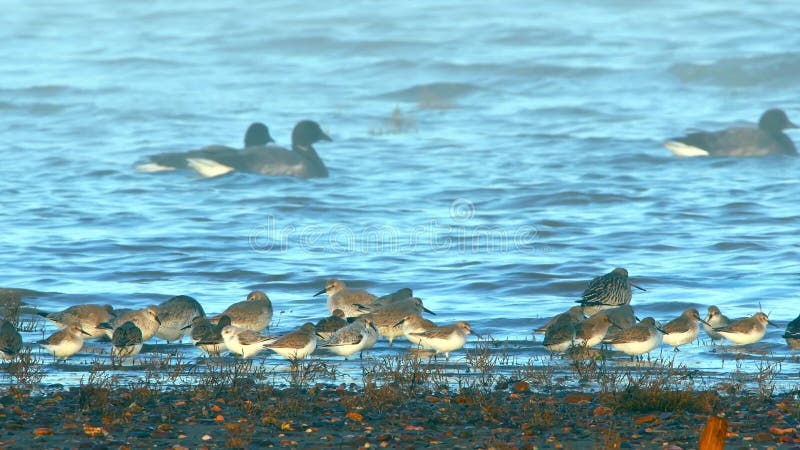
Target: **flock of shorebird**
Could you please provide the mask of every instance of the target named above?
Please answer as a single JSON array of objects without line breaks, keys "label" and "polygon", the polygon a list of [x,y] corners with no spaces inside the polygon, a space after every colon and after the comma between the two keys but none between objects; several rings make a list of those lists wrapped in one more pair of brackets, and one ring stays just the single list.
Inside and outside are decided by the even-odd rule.
[{"label": "flock of shorebird", "polygon": [[[115,309],[110,305],[85,304],[73,306],[59,312],[37,312],[61,329],[37,344],[59,359],[68,358],[81,350],[85,339],[110,337],[112,357],[131,358],[140,352],[144,343],[154,337],[173,343],[188,335],[196,347],[211,355],[218,355],[227,350],[246,358],[268,349],[294,362],[308,356],[320,348],[345,358],[372,348],[380,337],[387,338],[390,347],[394,339],[403,336],[414,345],[449,357],[449,353],[464,347],[468,334],[474,334],[468,322],[460,321],[447,325],[439,325],[422,317],[424,312],[433,314],[407,287],[380,298],[365,291],[348,288],[343,281],[331,278],[315,296],[326,294],[330,316],[280,336],[261,334],[269,326],[273,316],[273,306],[267,295],[260,291],[252,291],[244,301],[235,303],[216,316],[207,316],[198,301],[187,295],[175,296],[158,305],[137,310]],[[768,323],[774,325],[762,311],[752,316],[731,321],[715,306],[710,306],[705,320],[693,307],[662,327],[651,316],[638,321],[631,306],[632,287],[645,290],[630,282],[626,269],[617,268],[609,273],[591,280],[578,305],[554,317],[536,331],[545,333],[543,346],[553,353],[593,347],[604,342],[629,355],[642,355],[665,343],[676,348],[698,339],[700,323],[712,340],[725,339],[737,345],[753,344],[764,337]],[[11,360],[23,346],[21,335],[9,320],[0,320],[0,357]],[[800,316],[789,323],[783,336],[792,349],[800,349]]]},{"label": "flock of shorebird", "polygon": [[[575,306],[551,319],[548,323],[535,331],[544,333],[544,347],[553,352],[565,352],[575,349],[590,348],[604,342],[629,355],[635,356],[645,354],[665,343],[677,349],[698,339],[701,325],[712,340],[725,339],[736,345],[745,345],[757,342],[765,336],[767,325],[775,325],[764,312],[757,312],[750,317],[730,320],[714,305],[708,307],[708,315],[704,320],[695,308],[688,309],[679,316],[662,326],[651,316],[638,321],[630,304],[632,297],[632,287],[645,290],[630,282],[627,270],[623,268],[616,268],[610,272],[593,279],[583,293],[579,306]],[[788,324],[784,337],[791,349],[800,349],[800,315]]]},{"label": "flock of shorebird", "polygon": [[[200,303],[192,297],[184,295],[175,296],[158,305],[138,310],[115,309],[110,305],[86,304],[76,305],[59,312],[37,312],[41,316],[54,323],[60,330],[37,343],[58,359],[68,358],[81,350],[85,339],[110,338],[112,356],[122,358],[137,356],[145,342],[154,337],[170,342],[178,341],[188,335],[196,347],[211,355],[218,355],[226,350],[244,357],[250,357],[268,349],[292,361],[301,360],[320,348],[345,357],[368,350],[376,344],[379,336],[386,337],[391,347],[393,339],[403,336],[420,347],[449,357],[449,353],[464,346],[471,329],[467,322],[460,321],[450,325],[438,325],[420,316],[425,312],[431,313],[408,287],[382,297],[377,297],[365,291],[350,289],[341,280],[331,279],[317,295],[328,294],[327,305],[331,315],[314,323],[305,323],[298,329],[277,337],[261,333],[269,327],[273,314],[273,306],[267,295],[260,291],[252,291],[244,301],[234,303],[218,315],[207,317]],[[0,350],[4,359],[10,359],[22,349],[22,337],[10,321],[3,320],[0,329]]]}]

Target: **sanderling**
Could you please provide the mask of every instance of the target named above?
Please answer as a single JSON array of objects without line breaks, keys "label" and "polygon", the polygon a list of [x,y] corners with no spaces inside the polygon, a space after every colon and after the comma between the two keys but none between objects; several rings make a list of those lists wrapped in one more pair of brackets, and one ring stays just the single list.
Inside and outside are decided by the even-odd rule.
[{"label": "sanderling", "polygon": [[413,344],[419,346],[421,338],[413,333],[421,333],[435,328],[438,326],[433,322],[424,318],[418,314],[408,314],[396,325],[402,325],[402,331],[404,336]]},{"label": "sanderling", "polygon": [[436,354],[440,353],[444,353],[446,358],[449,358],[449,353],[459,349],[465,345],[468,334],[472,333],[469,323],[464,321],[458,321],[451,325],[439,326],[424,332],[414,333],[409,333],[413,336],[418,336],[420,339],[420,344],[423,348],[434,349]]},{"label": "sanderling", "polygon": [[82,348],[84,340],[84,336],[89,336],[89,334],[78,326],[70,325],[63,329],[56,332],[47,338],[37,342],[57,359],[64,359],[78,352]]},{"label": "sanderling", "polygon": [[274,343],[265,344],[264,347],[269,349],[292,361],[296,361],[303,358],[313,353],[316,348],[317,340],[313,323],[306,323],[299,329],[289,333],[279,338]]},{"label": "sanderling", "polygon": [[317,296],[325,293],[328,295],[327,302],[327,307],[331,313],[336,309],[340,309],[344,312],[346,317],[358,317],[366,312],[362,307],[368,307],[377,297],[363,290],[356,290],[348,288],[344,282],[334,278],[327,281],[324,288],[313,296]]},{"label": "sanderling", "polygon": [[326,341],[323,342],[318,346],[346,358],[357,352],[362,352],[374,346],[377,341],[378,335],[377,330],[369,317],[365,316],[360,316],[353,322],[333,333]]},{"label": "sanderling", "polygon": [[321,319],[315,326],[317,336],[322,340],[326,340],[336,331],[348,325],[344,312],[340,309],[335,309],[331,316]]},{"label": "sanderling", "polygon": [[233,326],[258,332],[263,330],[269,326],[273,315],[273,307],[271,302],[267,295],[261,291],[252,291],[247,295],[246,300],[231,304],[225,311],[215,316],[210,320],[215,321],[224,315],[228,315]]},{"label": "sanderling", "polygon": [[184,295],[177,295],[163,302],[157,306],[158,314],[161,323],[156,332],[156,337],[165,340],[169,342],[182,340],[183,336],[188,335],[188,326],[190,326],[194,318],[199,316],[204,317],[205,313],[202,307],[197,300],[190,296]]},{"label": "sanderling", "polygon": [[143,346],[143,338],[141,330],[131,321],[127,321],[114,330],[111,338],[112,346],[112,355],[122,358],[128,357],[132,357],[139,354]]},{"label": "sanderling", "polygon": [[19,353],[22,347],[22,339],[20,334],[14,325],[9,321],[4,319],[0,319],[0,357],[5,360],[9,360]]},{"label": "sanderling", "polygon": [[222,327],[221,333],[225,346],[232,352],[240,355],[246,358],[255,355],[263,350],[265,344],[275,341],[276,338],[265,336],[255,331],[230,325]]},{"label": "sanderling", "polygon": [[713,340],[720,340],[724,337],[713,329],[726,326],[730,323],[730,319],[721,313],[720,309],[717,306],[713,305],[708,307],[708,314],[702,326],[708,336]]},{"label": "sanderling", "polygon": [[76,326],[88,333],[87,337],[96,338],[106,336],[106,330],[98,327],[101,323],[113,322],[115,315],[112,305],[86,304],[70,306],[62,311],[49,313],[43,312],[38,312],[37,314],[53,322],[60,328],[64,328],[68,326]]},{"label": "sanderling", "polygon": [[753,316],[732,321],[726,326],[714,328],[714,330],[720,334],[726,339],[736,345],[745,345],[757,342],[763,338],[766,333],[766,324],[777,326],[769,320],[767,314],[760,312],[756,312]]},{"label": "sanderling", "polygon": [[679,346],[692,342],[698,337],[700,328],[697,321],[706,323],[700,316],[698,310],[694,308],[690,308],[685,311],[677,318],[667,323],[662,329],[664,333],[663,342],[674,347],[677,351]]},{"label": "sanderling", "polygon": [[623,268],[616,268],[607,274],[592,279],[582,295],[582,299],[577,301],[583,306],[585,315],[590,316],[603,309],[628,304],[630,303],[632,296],[631,286],[644,291],[644,289],[630,282],[627,270]]},{"label": "sanderling", "polygon": [[640,355],[649,352],[657,347],[662,343],[663,333],[657,325],[655,321],[652,317],[646,317],[639,323],[619,333],[611,342],[612,346],[621,351],[629,355]]}]

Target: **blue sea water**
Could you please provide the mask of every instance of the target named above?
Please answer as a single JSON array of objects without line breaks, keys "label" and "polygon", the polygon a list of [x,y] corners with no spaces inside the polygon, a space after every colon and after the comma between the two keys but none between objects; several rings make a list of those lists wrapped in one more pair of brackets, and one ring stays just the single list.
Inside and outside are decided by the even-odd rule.
[{"label": "blue sea water", "polygon": [[[544,353],[529,331],[573,304],[591,278],[623,266],[646,291],[633,294],[637,314],[666,322],[687,308],[716,304],[731,318],[766,310],[780,328],[771,328],[763,342],[746,351],[781,360],[787,381],[796,382],[800,366],[780,336],[786,323],[798,315],[800,260],[800,158],[676,159],[661,145],[663,140],[695,128],[712,129],[756,121],[765,108],[782,107],[796,123],[800,118],[800,58],[799,11],[793,2],[646,2],[500,2],[444,1],[432,3],[304,2],[271,1],[237,5],[211,1],[89,2],[6,2],[0,20],[4,64],[0,66],[0,225],[0,286],[30,289],[44,293],[26,301],[46,311],[92,301],[136,308],[179,294],[194,295],[209,312],[218,312],[256,288],[268,293],[278,312],[277,333],[327,315],[323,300],[311,296],[332,276],[380,295],[408,285],[436,313],[435,321],[467,320],[484,336],[520,342],[520,355]],[[301,180],[241,173],[205,180],[191,172],[139,173],[133,167],[151,154],[192,149],[211,144],[240,145],[245,127],[254,120],[267,123],[279,144],[288,145],[292,125],[306,118],[318,121],[333,139],[316,147],[331,172],[328,179]],[[726,373],[725,353],[705,345],[691,345],[676,357],[688,366]]]}]

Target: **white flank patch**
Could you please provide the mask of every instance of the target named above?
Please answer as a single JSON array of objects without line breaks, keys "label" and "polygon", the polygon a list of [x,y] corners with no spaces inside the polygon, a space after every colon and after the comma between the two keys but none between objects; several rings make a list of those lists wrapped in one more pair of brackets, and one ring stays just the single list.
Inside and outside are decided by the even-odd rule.
[{"label": "white flank patch", "polygon": [[170,166],[166,166],[155,163],[144,163],[136,166],[136,170],[141,172],[150,173],[168,171],[172,171],[176,169]]},{"label": "white flank patch", "polygon": [[686,157],[709,156],[709,153],[705,150],[676,141],[666,141],[663,145],[672,152],[675,156],[682,157]]},{"label": "white flank patch", "polygon": [[221,176],[234,171],[234,168],[225,165],[209,159],[201,158],[188,158],[187,162],[189,166],[202,176],[207,178]]}]

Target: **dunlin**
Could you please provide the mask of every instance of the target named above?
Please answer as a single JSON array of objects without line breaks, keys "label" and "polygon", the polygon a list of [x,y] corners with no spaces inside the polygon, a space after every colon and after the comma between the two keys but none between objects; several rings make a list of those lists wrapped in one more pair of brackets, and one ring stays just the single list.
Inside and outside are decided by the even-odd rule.
[{"label": "dunlin", "polygon": [[70,325],[63,329],[56,332],[47,338],[37,342],[57,359],[67,358],[78,352],[83,347],[84,337],[90,335],[79,327],[74,325]]},{"label": "dunlin", "polygon": [[227,349],[222,334],[222,329],[226,326],[231,325],[231,319],[227,316],[221,316],[216,324],[212,323],[204,317],[196,317],[191,326],[191,338],[195,346],[199,348],[210,355],[218,355]]},{"label": "dunlin", "polygon": [[53,322],[60,328],[64,328],[68,326],[76,326],[88,333],[87,337],[96,338],[106,336],[106,331],[98,326],[102,323],[112,322],[115,317],[114,308],[110,305],[86,304],[72,306],[62,311],[49,313],[43,312],[38,312],[37,314]]},{"label": "dunlin", "polygon": [[782,337],[786,339],[786,341],[790,348],[795,350],[800,349],[800,314],[799,316],[788,324],[785,332]]},{"label": "dunlin", "polygon": [[368,315],[374,323],[380,335],[387,338],[389,342],[389,346],[392,346],[393,339],[404,334],[402,324],[399,323],[408,315],[420,315],[425,312],[436,314],[424,307],[420,298],[412,297],[407,299],[394,301],[379,309],[371,311]]},{"label": "dunlin", "polygon": [[152,338],[156,333],[161,323],[159,317],[157,308],[154,306],[150,306],[139,310],[127,310],[121,313],[114,319],[112,323],[103,323],[98,326],[104,328],[109,338],[113,337],[113,330],[125,323],[129,321],[134,323],[141,331],[143,340],[145,342]]},{"label": "dunlin", "polygon": [[139,354],[143,346],[143,339],[141,330],[131,321],[127,321],[115,329],[111,338],[112,346],[112,355],[123,358],[128,357],[132,357]]},{"label": "dunlin", "polygon": [[545,333],[543,344],[546,349],[551,352],[563,353],[569,349],[573,344],[575,337],[575,327],[576,323],[568,315],[559,315],[557,320],[548,327]]},{"label": "dunlin", "polygon": [[661,344],[663,339],[663,334],[652,317],[647,317],[639,323],[619,333],[615,339],[611,342],[613,347],[629,355],[639,355],[650,352]]},{"label": "dunlin", "polygon": [[708,307],[708,314],[702,326],[709,337],[713,340],[720,340],[724,337],[713,329],[727,326],[730,322],[730,319],[721,313],[720,309],[717,306],[713,305]]},{"label": "dunlin", "polygon": [[663,342],[674,347],[677,351],[679,346],[692,342],[698,337],[700,328],[697,321],[706,323],[700,316],[698,310],[694,308],[690,308],[685,311],[677,318],[667,323],[662,329],[664,333]]},{"label": "dunlin", "polygon": [[629,304],[631,300],[632,296],[631,286],[645,290],[631,283],[628,277],[628,271],[623,268],[616,268],[607,274],[594,278],[582,294],[582,299],[577,301],[584,308],[584,312],[588,317],[603,309]]},{"label": "dunlin", "polygon": [[264,349],[264,345],[275,341],[275,338],[269,337],[252,330],[237,327],[233,325],[227,325],[222,328],[221,333],[225,346],[232,352],[240,355],[246,358],[255,355]]},{"label": "dunlin", "polygon": [[233,326],[258,332],[263,330],[269,326],[273,315],[273,307],[271,302],[267,295],[261,291],[252,291],[247,295],[246,300],[235,303],[231,305],[224,311],[210,320],[214,321],[218,320],[222,315],[228,315]]},{"label": "dunlin", "polygon": [[414,333],[423,333],[437,327],[435,323],[417,314],[409,314],[404,317],[398,325],[402,325],[402,331],[404,336],[415,345],[419,346],[422,338]]},{"label": "dunlin", "polygon": [[335,309],[331,316],[321,319],[315,326],[317,336],[322,340],[326,340],[336,331],[348,325],[344,312],[340,309]]},{"label": "dunlin", "polygon": [[205,313],[202,307],[197,300],[190,296],[184,295],[177,295],[163,302],[157,306],[158,314],[161,323],[156,333],[156,337],[165,340],[169,342],[182,340],[183,336],[188,335],[188,329],[194,318],[199,316],[204,317]]},{"label": "dunlin", "polygon": [[299,329],[289,333],[279,338],[274,342],[263,346],[294,362],[307,356],[314,352],[317,344],[317,340],[313,323],[306,323]]},{"label": "dunlin", "polygon": [[338,330],[331,335],[328,340],[323,342],[319,346],[345,358],[357,352],[362,352],[374,346],[377,341],[378,335],[377,330],[369,317],[362,316],[355,319],[355,321]]},{"label": "dunlin", "polygon": [[767,315],[761,311],[748,318],[733,320],[726,326],[714,328],[714,330],[720,334],[726,339],[736,345],[745,345],[757,342],[763,338],[766,333],[766,324],[777,326],[769,320]]},{"label": "dunlin", "polygon": [[567,311],[563,313],[557,315],[551,318],[547,323],[540,327],[534,330],[535,333],[545,333],[549,327],[559,319],[563,315],[569,315],[572,317],[580,317],[581,321],[584,317],[583,312],[583,308],[580,306],[573,306]]},{"label": "dunlin", "polygon": [[591,348],[601,343],[606,337],[610,328],[615,326],[611,316],[602,311],[575,325],[575,329],[574,346]]},{"label": "dunlin", "polygon": [[465,344],[468,336],[472,331],[468,322],[462,321],[458,321],[451,325],[440,326],[421,333],[409,333],[413,336],[418,336],[420,339],[420,344],[423,348],[434,349],[436,354],[444,353],[446,358],[449,358],[449,353],[462,348]]},{"label": "dunlin", "polygon": [[603,340],[605,342],[609,342],[620,332],[625,329],[632,327],[637,322],[633,308],[629,305],[623,305],[616,307],[603,310],[597,314],[607,315],[613,325],[614,326],[609,327]]},{"label": "dunlin", "polygon": [[359,290],[349,289],[344,282],[334,278],[327,281],[324,288],[313,296],[320,295],[324,293],[328,294],[327,303],[327,307],[331,313],[336,309],[340,309],[344,312],[346,317],[358,317],[366,312],[362,307],[370,305],[377,297],[363,290]]},{"label": "dunlin", "polygon": [[14,325],[10,322],[0,318],[0,357],[5,360],[9,360],[19,353],[22,347],[22,339],[20,334]]}]

